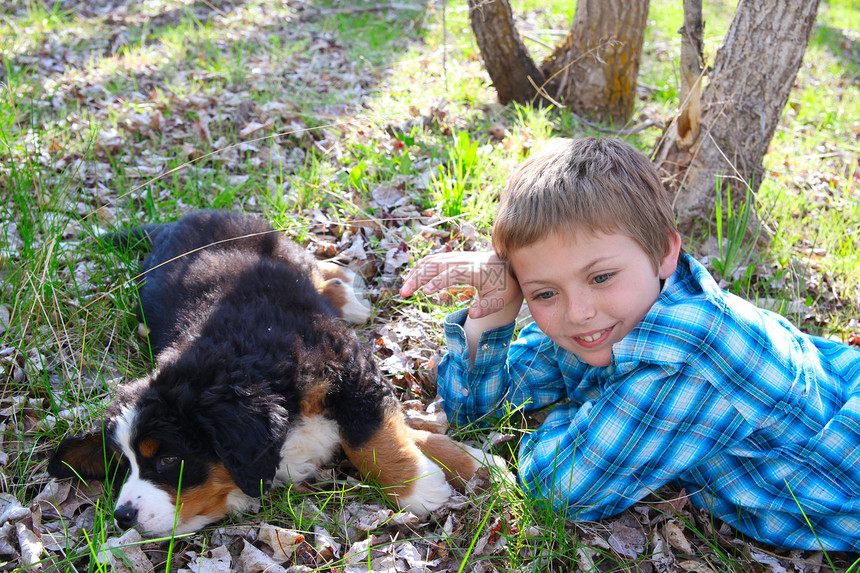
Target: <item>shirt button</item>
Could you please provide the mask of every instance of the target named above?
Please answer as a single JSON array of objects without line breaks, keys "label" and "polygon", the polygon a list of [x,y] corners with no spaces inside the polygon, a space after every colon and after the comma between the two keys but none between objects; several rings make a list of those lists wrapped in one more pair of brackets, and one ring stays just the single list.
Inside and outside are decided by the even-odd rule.
[{"label": "shirt button", "polygon": [[461,391],[461,395],[464,397],[468,397],[470,392],[468,388],[463,388]]},{"label": "shirt button", "polygon": [[481,346],[482,351],[487,352],[489,349],[489,344],[485,344]]}]

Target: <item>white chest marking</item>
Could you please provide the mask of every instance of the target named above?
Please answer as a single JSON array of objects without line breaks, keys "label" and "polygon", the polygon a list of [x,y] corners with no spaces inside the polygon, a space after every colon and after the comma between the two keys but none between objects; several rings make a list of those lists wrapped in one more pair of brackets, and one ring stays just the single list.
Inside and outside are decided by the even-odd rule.
[{"label": "white chest marking", "polygon": [[303,417],[290,431],[281,449],[281,461],[275,476],[275,485],[281,485],[288,482],[300,482],[316,474],[318,468],[331,459],[340,442],[340,438],[337,423],[321,415]]}]

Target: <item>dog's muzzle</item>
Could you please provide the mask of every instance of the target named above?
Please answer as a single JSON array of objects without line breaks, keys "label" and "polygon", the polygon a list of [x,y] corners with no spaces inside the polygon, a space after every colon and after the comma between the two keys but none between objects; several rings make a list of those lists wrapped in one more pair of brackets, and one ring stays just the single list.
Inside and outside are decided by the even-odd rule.
[{"label": "dog's muzzle", "polygon": [[137,523],[138,509],[127,503],[117,507],[115,510],[113,515],[117,526],[123,530],[127,530],[133,527]]}]

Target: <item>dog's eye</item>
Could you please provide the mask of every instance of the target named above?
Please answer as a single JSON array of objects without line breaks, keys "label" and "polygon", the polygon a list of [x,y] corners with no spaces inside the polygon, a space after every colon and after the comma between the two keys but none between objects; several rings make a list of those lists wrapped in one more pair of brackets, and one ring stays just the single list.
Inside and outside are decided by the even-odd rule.
[{"label": "dog's eye", "polygon": [[166,456],[160,456],[156,462],[156,468],[158,471],[162,471],[170,469],[176,466],[180,463],[180,458],[177,456],[166,455]]}]

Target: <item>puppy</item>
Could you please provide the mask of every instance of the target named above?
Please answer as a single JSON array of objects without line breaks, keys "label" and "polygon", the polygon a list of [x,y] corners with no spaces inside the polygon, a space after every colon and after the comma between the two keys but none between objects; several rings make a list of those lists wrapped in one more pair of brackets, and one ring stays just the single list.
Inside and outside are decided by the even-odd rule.
[{"label": "puppy", "polygon": [[48,471],[55,476],[102,480],[111,475],[124,480],[113,515],[118,528],[136,527],[148,535],[192,532],[231,513],[248,509],[252,500],[277,485],[308,479],[341,448],[364,478],[376,482],[394,505],[422,516],[439,507],[453,494],[452,487],[470,478],[482,462],[504,466],[502,461],[442,436],[412,429],[405,425],[400,405],[372,359],[340,317],[362,323],[370,313],[355,294],[350,277],[337,265],[321,266],[312,256],[259,218],[223,212],[199,212],[167,225],[143,227],[113,236],[113,241],[128,242],[139,238],[152,246],[144,262],[138,310],[157,364],[152,374],[121,387],[104,413],[102,424],[84,435],[65,439],[50,458]]}]

